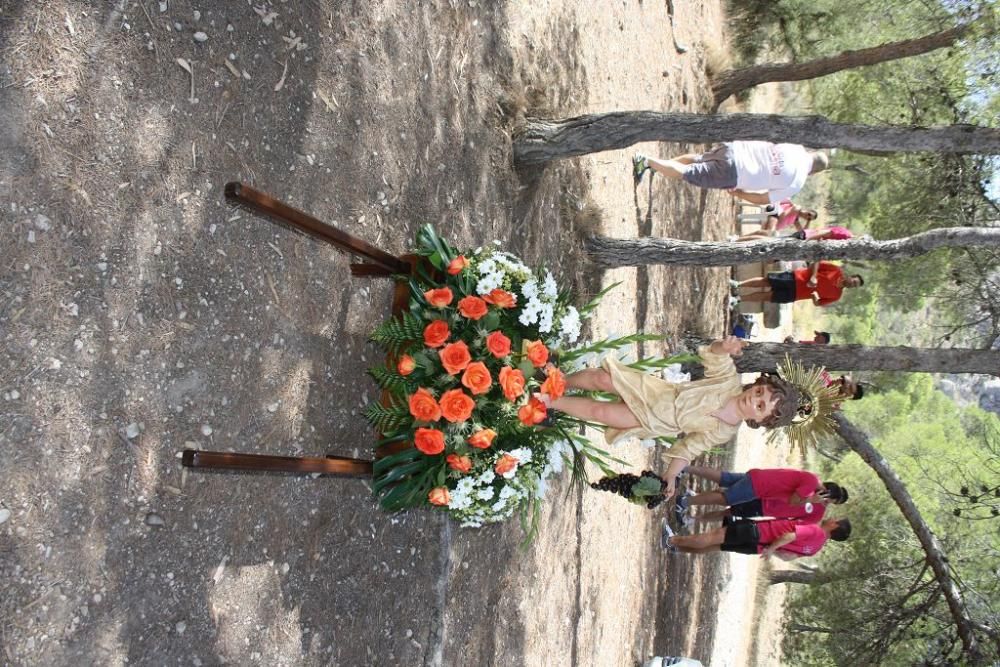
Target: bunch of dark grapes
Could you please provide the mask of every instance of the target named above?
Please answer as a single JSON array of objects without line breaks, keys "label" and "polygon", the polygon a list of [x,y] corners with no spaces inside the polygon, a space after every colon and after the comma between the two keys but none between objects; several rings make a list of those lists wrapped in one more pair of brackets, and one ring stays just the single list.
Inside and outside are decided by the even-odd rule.
[{"label": "bunch of dark grapes", "polygon": [[[630,500],[633,496],[632,487],[643,477],[649,477],[657,480],[662,485],[664,480],[650,470],[643,470],[640,477],[630,473],[624,473],[613,477],[607,476],[591,484],[592,488],[617,494]],[[662,494],[657,496],[647,496],[646,505],[647,509],[654,509],[666,499]]]}]

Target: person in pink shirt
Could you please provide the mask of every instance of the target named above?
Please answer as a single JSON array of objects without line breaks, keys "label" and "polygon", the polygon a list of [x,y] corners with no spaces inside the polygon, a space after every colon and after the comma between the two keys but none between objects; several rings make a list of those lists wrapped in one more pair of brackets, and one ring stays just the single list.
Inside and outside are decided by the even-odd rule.
[{"label": "person in pink shirt", "polygon": [[696,535],[679,536],[674,534],[665,518],[663,522],[660,541],[661,547],[671,552],[696,553],[700,554],[722,551],[752,555],[757,554],[766,559],[775,555],[784,560],[815,556],[820,551],[828,540],[845,541],[851,534],[851,525],[848,518],[836,519],[831,518],[816,524],[808,524],[801,521],[780,519],[765,521],[736,522],[724,527]]},{"label": "person in pink shirt", "polygon": [[831,226],[813,229],[802,229],[796,232],[793,236],[800,240],[847,240],[853,238],[853,233],[845,227],[837,226]]},{"label": "person in pink shirt", "polygon": [[[714,511],[699,515],[696,520],[700,522],[709,522],[722,520],[724,526],[734,521],[763,518],[782,519],[796,519],[806,523],[819,523],[824,517],[829,504],[843,504],[850,498],[847,490],[834,482],[823,482],[824,490],[817,494],[822,498],[817,502],[808,502],[801,504],[793,504],[785,500],[775,498],[765,499],[757,499],[733,505],[726,509]],[[682,519],[686,527],[692,517],[688,516]]]},{"label": "person in pink shirt", "polygon": [[[821,483],[818,477],[811,472],[789,468],[769,469],[752,469],[746,473],[734,473],[706,467],[691,466],[687,469],[689,474],[709,480],[719,485],[719,489],[691,496],[683,496],[678,499],[674,509],[679,520],[686,528],[694,524],[689,512],[689,506],[702,505],[741,506],[758,501],[758,506],[745,509],[760,509],[754,516],[770,516],[778,518],[798,518],[812,515],[818,506],[823,506],[828,502],[846,502],[847,492],[835,482]],[[764,511],[764,502],[768,502],[768,510],[780,512],[776,515]],[[712,513],[712,521],[725,516]]]}]

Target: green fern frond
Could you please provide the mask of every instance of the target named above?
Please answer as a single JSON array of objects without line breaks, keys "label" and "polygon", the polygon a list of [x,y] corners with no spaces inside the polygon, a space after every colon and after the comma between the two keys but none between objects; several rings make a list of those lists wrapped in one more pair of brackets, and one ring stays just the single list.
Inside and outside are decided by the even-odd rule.
[{"label": "green fern frond", "polygon": [[409,393],[410,383],[394,369],[384,366],[377,366],[368,369],[368,372],[373,378],[379,387],[395,394]]},{"label": "green fern frond", "polygon": [[374,330],[371,336],[372,340],[384,346],[389,352],[394,354],[405,349],[412,343],[422,340],[424,325],[423,320],[410,313],[404,313],[398,318],[393,318],[385,321]]},{"label": "green fern frond", "polygon": [[387,406],[377,403],[373,403],[366,409],[366,417],[376,430],[384,434],[389,434],[410,424],[412,419],[406,406],[400,405],[393,405]]}]

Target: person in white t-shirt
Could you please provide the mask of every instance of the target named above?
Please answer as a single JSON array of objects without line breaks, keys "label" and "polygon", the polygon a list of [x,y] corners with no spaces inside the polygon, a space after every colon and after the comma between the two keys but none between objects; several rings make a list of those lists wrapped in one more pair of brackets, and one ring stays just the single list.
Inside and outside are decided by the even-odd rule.
[{"label": "person in white t-shirt", "polygon": [[647,169],[651,169],[672,179],[682,180],[698,187],[730,190],[734,195],[754,204],[762,206],[788,199],[802,188],[808,175],[828,168],[829,158],[825,153],[809,151],[799,144],[777,144],[761,141],[735,141],[725,143],[705,153],[681,155],[667,161],[638,154],[633,159],[633,175],[638,184]]}]

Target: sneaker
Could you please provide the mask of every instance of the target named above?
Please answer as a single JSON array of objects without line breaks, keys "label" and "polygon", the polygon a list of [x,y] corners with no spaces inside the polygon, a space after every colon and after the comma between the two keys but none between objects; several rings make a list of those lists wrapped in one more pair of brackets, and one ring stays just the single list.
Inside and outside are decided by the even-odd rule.
[{"label": "sneaker", "polygon": [[675,502],[675,511],[678,515],[678,518],[687,513],[689,509],[689,503],[688,501],[691,495],[686,493],[683,495],[678,496]]},{"label": "sneaker", "polygon": [[690,532],[694,527],[696,523],[695,517],[689,514],[685,514],[684,516],[680,517],[680,521],[681,525],[686,531]]},{"label": "sneaker", "polygon": [[730,309],[736,309],[741,302],[740,296],[730,296],[728,303]]},{"label": "sneaker", "polygon": [[660,547],[672,553],[678,550],[671,544],[670,539],[674,536],[674,532],[670,527],[667,519],[663,519],[662,524],[660,540]]},{"label": "sneaker", "polygon": [[734,279],[730,279],[728,282],[729,286],[731,289],[735,289],[739,288],[741,284],[740,281],[738,281]]},{"label": "sneaker", "polygon": [[646,171],[650,169],[645,155],[636,153],[632,158],[633,166],[633,173],[634,181],[637,185],[641,181]]}]

